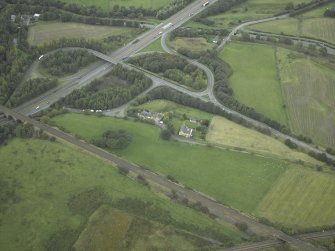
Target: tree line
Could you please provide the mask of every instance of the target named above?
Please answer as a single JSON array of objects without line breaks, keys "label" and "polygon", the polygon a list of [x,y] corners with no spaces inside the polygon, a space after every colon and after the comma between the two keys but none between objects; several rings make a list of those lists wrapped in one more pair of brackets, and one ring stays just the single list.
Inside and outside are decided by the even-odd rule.
[{"label": "tree line", "polygon": [[326,9],[325,13],[324,11],[324,16],[327,17],[335,18],[335,8],[330,8],[332,9]]},{"label": "tree line", "polygon": [[179,56],[171,54],[165,53],[151,53],[149,54],[142,55],[135,57],[129,59],[129,63],[143,68],[154,73],[158,73],[167,78],[178,83],[183,84],[197,90],[201,89],[206,87],[207,82],[206,77],[203,71],[196,66],[190,63],[185,59]]},{"label": "tree line", "polygon": [[169,17],[175,13],[181,10],[189,4],[195,0],[174,0],[171,4],[164,7],[157,11],[156,17],[159,19],[165,19]]},{"label": "tree line", "polygon": [[[58,102],[58,104],[63,105],[70,106],[74,108],[104,110],[118,107],[134,98],[152,85],[152,81],[142,73],[129,69],[120,65],[114,66],[109,75],[104,78],[92,81],[88,86],[75,90],[70,94]],[[106,86],[106,83],[115,82],[117,81],[126,82],[125,86],[115,85],[117,86]],[[115,77],[120,79],[116,81]]]},{"label": "tree line", "polygon": [[41,63],[42,68],[48,73],[55,76],[61,76],[65,74],[74,73],[78,71],[81,68],[88,65],[97,59],[96,57],[85,50],[60,50],[53,53],[42,58]]}]

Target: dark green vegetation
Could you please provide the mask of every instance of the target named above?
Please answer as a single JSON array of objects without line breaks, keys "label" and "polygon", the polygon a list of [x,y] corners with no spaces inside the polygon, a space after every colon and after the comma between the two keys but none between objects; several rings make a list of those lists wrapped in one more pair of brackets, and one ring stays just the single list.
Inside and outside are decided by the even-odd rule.
[{"label": "dark green vegetation", "polygon": [[127,132],[123,130],[113,131],[107,130],[109,131],[104,132],[101,137],[97,139],[93,139],[92,142],[95,145],[99,147],[105,148],[116,149],[123,149],[127,147],[130,143],[131,141],[131,137]]},{"label": "dark green vegetation", "polygon": [[154,73],[157,73],[166,78],[176,82],[184,86],[189,87],[196,90],[204,89],[207,85],[207,81],[205,73],[200,69],[193,65],[189,63],[183,58],[176,55],[169,54],[165,53],[153,53],[151,54],[141,55],[130,59],[129,63],[139,66]]},{"label": "dark green vegetation", "polygon": [[[118,173],[117,169],[110,164],[61,143],[53,143],[36,139],[13,139],[5,146],[0,147],[1,165],[0,197],[7,203],[1,203],[2,211],[1,215],[0,238],[1,248],[8,251],[33,250],[69,250],[76,241],[90,240],[83,237],[84,233],[93,223],[87,218],[93,213],[100,212],[100,205],[106,205],[107,209],[113,207],[123,211],[118,215],[123,214],[150,222],[154,220],[163,229],[166,224],[180,232],[183,229],[203,235],[220,239],[227,245],[241,242],[241,237],[235,230],[231,230],[204,215],[186,207],[173,203],[168,200],[156,195],[146,187]],[[142,235],[136,231],[140,225],[135,224],[135,229],[130,226],[123,239],[117,240],[125,245],[130,242],[135,244]],[[112,224],[104,224],[104,221],[97,221],[95,227],[100,228],[108,227],[106,234],[111,237],[123,222],[122,217],[116,217]],[[99,242],[99,237],[91,238],[91,244]],[[112,245],[106,239],[101,243]],[[142,224],[143,230],[149,223]],[[204,250],[208,243],[202,243]],[[194,238],[184,238],[185,242]],[[118,251],[125,249],[114,249]]]},{"label": "dark green vegetation", "polygon": [[332,9],[328,9],[324,12],[324,16],[326,17],[330,17],[335,18],[335,8],[330,8]]},{"label": "dark green vegetation", "polygon": [[326,248],[327,248],[327,250],[331,251],[335,251],[335,238],[332,238],[328,239],[324,239],[316,241],[314,241],[312,242],[318,245],[320,245]]},{"label": "dark green vegetation", "polygon": [[56,79],[42,78],[36,78],[34,79],[30,79],[24,82],[15,90],[13,94],[10,98],[8,104],[9,106],[13,106],[14,107],[19,105],[29,100],[42,94],[48,90],[52,89],[58,85],[58,80]]},{"label": "dark green vegetation", "polygon": [[147,78],[144,74],[124,67],[121,65],[115,65],[108,74],[101,78],[93,81],[87,86],[80,89],[75,90],[63,99],[59,101],[60,104],[70,106],[74,108],[89,109],[99,109],[103,110],[117,107],[131,100],[146,89],[150,87],[152,83],[151,79]]},{"label": "dark green vegetation", "polygon": [[95,56],[84,50],[69,50],[63,51],[61,50],[46,56],[42,58],[41,65],[43,70],[44,70],[49,74],[59,77],[67,74],[76,73],[80,68],[88,65],[96,60]]}]

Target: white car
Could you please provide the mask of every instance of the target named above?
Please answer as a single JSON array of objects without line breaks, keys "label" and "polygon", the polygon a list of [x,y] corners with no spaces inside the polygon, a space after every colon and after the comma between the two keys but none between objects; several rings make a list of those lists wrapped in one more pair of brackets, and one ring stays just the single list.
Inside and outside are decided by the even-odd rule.
[{"label": "white car", "polygon": [[41,106],[38,106],[34,109],[38,110],[40,107]]}]

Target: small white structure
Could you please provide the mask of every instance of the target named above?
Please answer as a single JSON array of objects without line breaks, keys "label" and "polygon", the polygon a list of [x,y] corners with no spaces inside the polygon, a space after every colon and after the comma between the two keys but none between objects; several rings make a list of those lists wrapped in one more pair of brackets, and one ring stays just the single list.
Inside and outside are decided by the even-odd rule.
[{"label": "small white structure", "polygon": [[16,18],[16,15],[11,15],[11,21],[14,22],[15,22]]},{"label": "small white structure", "polygon": [[34,19],[37,20],[39,19],[40,15],[41,14],[35,13],[33,16]]},{"label": "small white structure", "polygon": [[179,136],[184,136],[182,137],[190,138],[192,137],[193,129],[192,129],[188,127],[187,127],[185,123],[183,123],[181,127],[179,132]]}]

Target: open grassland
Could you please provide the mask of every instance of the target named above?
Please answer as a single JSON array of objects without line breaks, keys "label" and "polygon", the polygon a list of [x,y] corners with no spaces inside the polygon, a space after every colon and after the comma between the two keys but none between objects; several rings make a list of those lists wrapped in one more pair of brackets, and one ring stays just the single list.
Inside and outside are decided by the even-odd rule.
[{"label": "open grassland", "polygon": [[110,36],[122,35],[127,34],[131,34],[137,30],[132,28],[118,27],[105,26],[95,25],[90,25],[78,23],[49,22],[41,22],[29,27],[28,36],[28,41],[30,45],[42,45],[61,38],[76,38],[97,39],[101,39],[106,38]]},{"label": "open grassland", "polygon": [[[168,200],[158,196],[142,185],[126,177],[119,174],[111,164],[63,144],[33,139],[25,140],[14,139],[10,141],[8,145],[0,147],[1,164],[0,169],[1,174],[0,183],[1,187],[0,192],[1,196],[0,233],[1,250],[11,251],[30,250],[70,250],[71,245],[76,241],[80,233],[86,224],[86,220],[95,206],[94,201],[115,205],[120,205],[120,201],[137,200],[147,203],[151,203],[155,210],[168,212],[173,220],[183,225],[192,223],[199,229],[215,229],[220,235],[225,236],[233,243],[241,242],[240,236],[236,231],[231,230],[202,214],[188,208],[172,203]],[[133,208],[124,203],[122,209],[133,211],[141,208],[137,207]],[[104,191],[105,197],[100,193],[89,193],[93,190]],[[96,130],[90,127],[91,133]]]},{"label": "open grassland", "polygon": [[156,39],[155,41],[151,43],[140,51],[140,53],[143,52],[165,52],[162,47],[161,44],[161,39]]},{"label": "open grassland", "polygon": [[64,2],[69,3],[73,3],[86,6],[91,6],[93,5],[102,9],[106,10],[111,9],[116,5],[126,7],[132,7],[130,6],[157,9],[165,6],[170,4],[173,0],[158,0],[160,1],[154,0],[98,0],[94,1],[90,0],[61,0]]},{"label": "open grassland", "polygon": [[335,3],[331,3],[321,7],[305,13],[296,17],[283,20],[278,20],[260,24],[250,26],[251,29],[275,33],[283,33],[289,35],[303,36],[323,40],[335,44],[335,18],[326,18],[322,16],[326,8],[331,8],[335,7]]},{"label": "open grassland", "polygon": [[217,116],[212,119],[206,138],[207,141],[211,143],[220,145],[229,146],[246,149],[255,152],[267,155],[273,155],[281,158],[293,160],[299,160],[313,164],[320,164],[320,163],[306,154],[292,150],[280,141],[272,137],[263,134],[255,130],[247,128],[233,122],[222,117]]},{"label": "open grassland", "polygon": [[277,55],[279,65],[282,88],[286,100],[288,113],[290,121],[290,125],[293,131],[298,134],[302,134],[311,137],[317,143],[326,146],[335,147],[335,71],[332,65],[325,65],[307,58],[301,54],[293,53],[288,50],[278,48]]},{"label": "open grassland", "polygon": [[275,223],[299,230],[306,228],[315,227],[330,226],[335,224],[335,176],[332,174],[326,174],[306,169],[294,168],[286,171],[273,187],[260,204],[258,210],[259,215],[266,218]]},{"label": "open grassland", "polygon": [[220,58],[229,64],[233,70],[233,75],[229,78],[230,84],[234,92],[234,97],[242,103],[254,108],[257,111],[272,119],[277,121],[287,126],[287,119],[283,104],[282,96],[277,74],[276,64],[275,51],[272,47],[268,46],[254,44],[240,43],[231,43],[219,54]]},{"label": "open grassland", "polygon": [[164,141],[159,136],[160,132],[159,128],[147,124],[131,121],[112,118],[91,116],[76,114],[65,114],[52,119],[56,124],[88,140],[98,137],[106,130],[118,130],[122,129],[128,132],[132,137],[132,141],[126,149],[122,150],[113,150],[116,154],[164,175],[170,175],[182,183],[190,187],[216,198],[226,204],[247,212],[253,212],[259,203],[280,175],[287,169],[288,165],[286,162],[273,159],[264,158],[248,154],[221,150],[213,148],[192,145],[173,141]]},{"label": "open grassland", "polygon": [[[224,13],[217,15],[208,17],[216,23],[210,27],[225,28],[238,25],[238,24],[250,21],[255,20],[266,18],[285,11],[285,8],[288,3],[292,3],[296,5],[300,3],[307,3],[311,1],[307,0],[284,0],[280,1],[274,0],[249,0],[242,4],[238,5],[234,7],[230,10]],[[185,25],[192,27],[209,27],[201,24],[201,23],[190,21]]]},{"label": "open grassland", "polygon": [[180,48],[186,48],[190,50],[198,52],[203,51],[210,50],[214,48],[215,44],[213,43],[209,43],[205,38],[201,37],[177,37],[177,38],[171,41],[169,41],[169,46],[175,50],[177,50]]}]

